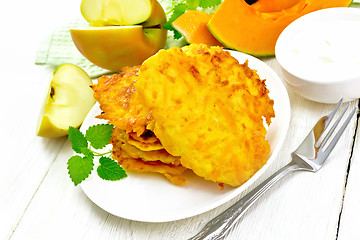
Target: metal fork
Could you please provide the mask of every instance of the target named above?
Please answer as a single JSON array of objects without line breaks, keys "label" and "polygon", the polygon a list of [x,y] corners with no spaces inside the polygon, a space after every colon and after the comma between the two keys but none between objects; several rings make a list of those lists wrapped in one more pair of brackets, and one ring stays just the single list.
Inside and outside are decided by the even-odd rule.
[{"label": "metal fork", "polygon": [[319,119],[319,120],[307,136],[296,150],[291,154],[292,158],[292,161],[279,170],[246,195],[232,206],[206,224],[202,230],[196,235],[188,240],[208,240],[223,239],[228,232],[235,224],[252,204],[265,192],[279,180],[286,175],[292,172],[301,170],[304,171],[317,172],[322,166],[324,162],[335,146],[351,119],[357,111],[357,107],[354,108],[349,115],[336,132],[335,131],[340,122],[343,118],[349,106],[349,103],[335,122],[327,132],[327,129],[339,108],[342,103],[342,98],[338,103],[333,111]]}]

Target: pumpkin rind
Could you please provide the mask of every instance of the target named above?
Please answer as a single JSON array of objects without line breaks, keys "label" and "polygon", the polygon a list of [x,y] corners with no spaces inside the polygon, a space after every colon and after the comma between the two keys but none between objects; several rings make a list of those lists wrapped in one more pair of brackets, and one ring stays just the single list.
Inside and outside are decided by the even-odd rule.
[{"label": "pumpkin rind", "polygon": [[345,7],[350,6],[351,0],[298,0],[298,3],[289,8],[275,12],[262,12],[258,11],[253,7],[249,5],[243,0],[224,0],[209,22],[208,27],[211,33],[222,43],[227,47],[233,49],[253,55],[258,56],[271,56],[275,54],[275,45],[278,37],[285,27],[298,18],[308,13],[325,8],[336,7]]},{"label": "pumpkin rind", "polygon": [[300,0],[270,0],[272,1],[266,0],[259,0],[250,6],[252,7],[258,11],[263,12],[275,12],[290,8],[291,6],[292,8],[295,4],[299,3]]}]

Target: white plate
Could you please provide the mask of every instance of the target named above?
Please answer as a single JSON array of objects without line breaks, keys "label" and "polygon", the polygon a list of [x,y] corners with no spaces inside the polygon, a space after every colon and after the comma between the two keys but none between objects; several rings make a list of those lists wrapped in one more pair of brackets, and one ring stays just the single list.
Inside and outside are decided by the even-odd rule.
[{"label": "white plate", "polygon": [[[270,91],[270,96],[275,102],[274,106],[276,116],[273,120],[268,130],[267,136],[272,150],[269,156],[268,162],[250,179],[244,184],[237,188],[225,187],[225,190],[220,190],[217,184],[200,178],[192,174],[187,181],[186,186],[176,186],[159,174],[128,173],[128,177],[119,181],[112,182],[103,180],[98,177],[95,170],[81,185],[84,192],[93,202],[106,211],[114,215],[127,219],[146,222],[164,222],[182,219],[194,216],[203,213],[216,207],[228,201],[239,194],[251,185],[268,167],[274,160],[282,145],[288,130],[290,118],[290,105],[287,92],[282,82],[276,73],[267,65],[263,62],[251,56],[239,52],[231,51],[232,56],[236,57],[242,64],[247,58],[249,61],[249,67],[257,70],[261,79],[266,79],[267,86]],[[86,118],[80,130],[84,131],[90,126],[104,121],[94,118],[101,112],[97,103]]]}]

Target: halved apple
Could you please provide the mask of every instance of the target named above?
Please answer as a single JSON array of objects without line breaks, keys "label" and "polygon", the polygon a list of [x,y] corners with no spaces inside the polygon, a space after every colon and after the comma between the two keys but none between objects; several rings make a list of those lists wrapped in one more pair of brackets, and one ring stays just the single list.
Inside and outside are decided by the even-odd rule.
[{"label": "halved apple", "polygon": [[150,17],[152,10],[152,5],[151,0],[82,0],[81,5],[81,12],[83,16],[90,24],[90,26],[124,25],[128,25],[139,24],[146,21]]},{"label": "halved apple", "polygon": [[69,126],[79,127],[82,123],[89,111],[95,103],[95,99],[93,97],[93,91],[90,86],[92,85],[92,80],[84,70],[77,66],[72,64],[63,64],[57,68],[50,80],[49,85],[38,120],[37,131],[37,135],[43,137],[58,137],[67,135]]},{"label": "halved apple", "polygon": [[[102,68],[114,71],[119,71],[126,66],[132,66],[140,64],[149,57],[165,46],[167,35],[167,31],[161,27],[166,21],[166,16],[162,7],[156,0],[150,0],[151,6],[151,13],[148,19],[140,25],[118,26],[86,27],[88,28],[76,28],[70,29],[71,36],[74,43],[77,48],[89,61]],[[143,7],[142,5],[138,5],[139,9]],[[91,0],[82,0],[86,2]]]}]

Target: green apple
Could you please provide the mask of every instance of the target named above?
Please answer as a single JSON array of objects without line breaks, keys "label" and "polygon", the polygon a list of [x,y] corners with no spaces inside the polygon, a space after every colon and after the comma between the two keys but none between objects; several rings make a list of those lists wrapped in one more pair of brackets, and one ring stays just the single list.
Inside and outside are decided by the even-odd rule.
[{"label": "green apple", "polygon": [[82,0],[81,5],[81,12],[83,16],[90,24],[90,26],[98,26],[119,25],[121,26],[138,24],[146,21],[150,16],[152,11],[152,7],[151,0]]},{"label": "green apple", "polygon": [[[151,13],[147,20],[139,25],[117,26],[111,26],[76,28],[70,29],[71,36],[74,43],[77,48],[89,61],[102,68],[114,71],[120,71],[122,67],[138,65],[164,47],[167,39],[167,31],[161,27],[166,21],[166,16],[162,7],[156,0],[151,0]],[[137,8],[143,8],[140,4]]]},{"label": "green apple", "polygon": [[63,64],[55,70],[51,79],[50,80],[48,89],[39,116],[36,135],[43,137],[59,137],[67,135],[69,126],[79,127],[82,123],[89,111],[95,103],[95,100],[93,96],[93,91],[91,88],[92,80],[84,70],[77,66],[72,64]]}]

